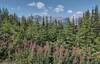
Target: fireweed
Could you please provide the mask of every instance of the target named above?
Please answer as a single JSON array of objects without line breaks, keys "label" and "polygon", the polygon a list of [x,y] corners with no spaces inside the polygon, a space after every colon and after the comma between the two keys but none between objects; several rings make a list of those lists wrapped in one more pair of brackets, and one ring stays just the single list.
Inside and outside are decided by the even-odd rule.
[{"label": "fireweed", "polygon": [[25,43],[24,43],[20,45],[17,45],[17,46],[13,48],[8,50],[7,52],[11,52],[8,54],[8,59],[11,61],[13,61],[17,63],[18,64],[87,64],[85,63],[91,64],[95,64],[100,62],[99,59],[100,61],[100,52],[97,52],[93,53],[94,51],[95,50],[90,47],[84,48],[86,47],[80,47],[76,45],[77,46],[73,46],[69,48],[65,46],[62,44],[58,45],[60,44],[52,44],[48,42],[46,42],[43,46],[39,45],[35,42],[30,41]]}]

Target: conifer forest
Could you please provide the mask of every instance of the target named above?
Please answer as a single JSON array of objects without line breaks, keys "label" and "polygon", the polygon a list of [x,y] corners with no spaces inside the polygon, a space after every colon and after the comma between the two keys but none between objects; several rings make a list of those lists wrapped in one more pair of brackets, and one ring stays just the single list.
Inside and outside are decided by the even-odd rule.
[{"label": "conifer forest", "polygon": [[74,18],[74,15],[72,18],[68,17],[65,18],[67,19],[63,21],[53,17],[54,16],[41,16],[41,20],[40,18],[35,18],[34,14],[26,17],[27,16],[18,16],[16,13],[10,14],[8,9],[6,8],[0,8],[0,64],[100,64],[100,11],[98,6],[96,5],[92,10],[88,10],[88,9],[83,12],[82,16],[78,18]]}]

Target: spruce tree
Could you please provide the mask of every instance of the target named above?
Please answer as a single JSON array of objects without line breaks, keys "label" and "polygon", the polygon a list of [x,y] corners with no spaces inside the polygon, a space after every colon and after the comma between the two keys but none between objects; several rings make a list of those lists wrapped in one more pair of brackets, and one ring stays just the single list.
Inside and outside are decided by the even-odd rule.
[{"label": "spruce tree", "polygon": [[76,43],[84,44],[88,44],[87,45],[91,43],[91,41],[89,37],[90,37],[90,13],[88,9],[83,15],[82,22],[81,21],[80,25],[78,25],[77,29],[78,27],[78,31],[76,35]]}]

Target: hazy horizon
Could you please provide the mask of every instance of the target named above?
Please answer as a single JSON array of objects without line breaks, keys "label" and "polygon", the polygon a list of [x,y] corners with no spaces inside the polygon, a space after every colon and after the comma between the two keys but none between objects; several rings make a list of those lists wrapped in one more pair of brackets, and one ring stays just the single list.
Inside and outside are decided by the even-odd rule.
[{"label": "hazy horizon", "polygon": [[40,15],[45,16],[43,15],[48,16],[46,15],[50,16],[65,17],[75,16],[82,15],[82,13],[88,9],[90,10],[94,8],[96,4],[97,5],[99,6],[97,7],[100,7],[100,3],[99,5],[100,0],[83,0],[85,1],[81,0],[73,0],[75,1],[71,0],[65,0],[67,1],[63,0],[60,1],[56,0],[9,0],[11,1],[7,0],[0,0],[0,8],[6,8],[8,9],[10,13],[15,13],[19,16],[25,16],[36,15]]}]

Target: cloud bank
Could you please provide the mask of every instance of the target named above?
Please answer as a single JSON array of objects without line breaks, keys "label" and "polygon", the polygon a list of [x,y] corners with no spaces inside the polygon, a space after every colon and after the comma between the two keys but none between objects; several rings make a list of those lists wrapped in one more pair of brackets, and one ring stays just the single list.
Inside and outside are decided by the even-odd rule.
[{"label": "cloud bank", "polygon": [[53,10],[58,13],[60,12],[64,12],[64,6],[62,5],[57,5],[57,7]]},{"label": "cloud bank", "polygon": [[35,7],[39,9],[41,9],[45,8],[45,4],[42,2],[31,2],[33,3],[29,3],[28,6]]}]

